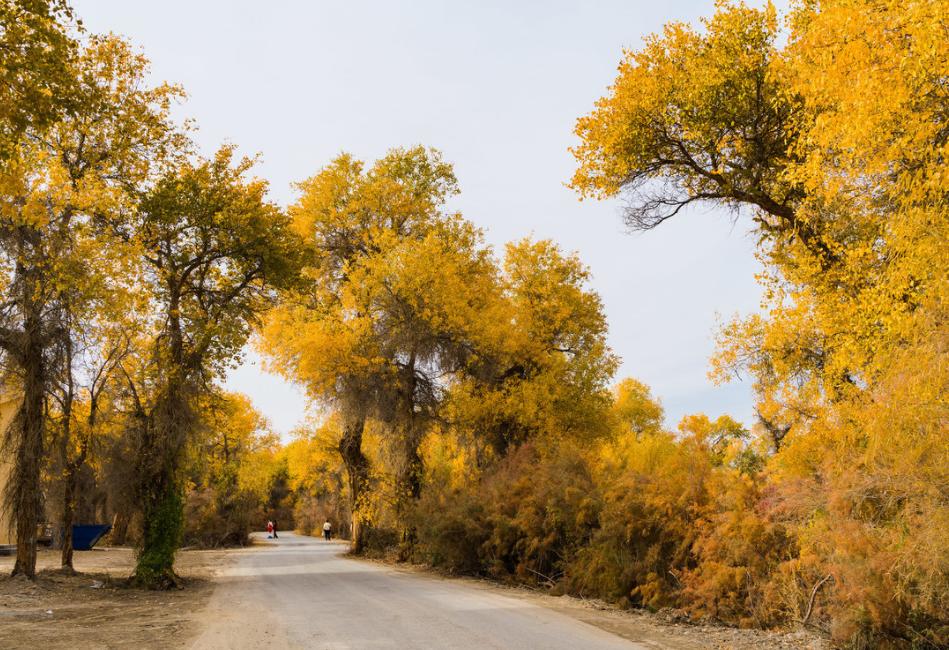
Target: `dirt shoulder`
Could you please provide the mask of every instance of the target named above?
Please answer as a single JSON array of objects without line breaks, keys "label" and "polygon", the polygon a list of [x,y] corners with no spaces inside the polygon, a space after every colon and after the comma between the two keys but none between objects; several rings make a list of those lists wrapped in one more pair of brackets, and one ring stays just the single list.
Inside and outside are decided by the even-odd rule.
[{"label": "dirt shoulder", "polygon": [[688,622],[684,617],[671,612],[652,613],[634,610],[623,610],[602,601],[583,599],[570,596],[553,596],[543,592],[519,586],[508,586],[490,580],[459,576],[449,576],[424,566],[370,559],[354,558],[358,560],[384,564],[396,571],[412,574],[421,574],[440,579],[462,581],[474,588],[493,591],[509,597],[531,602],[600,628],[630,641],[664,650],[697,650],[701,649],[736,650],[778,649],[785,650],[828,650],[831,646],[826,639],[808,631],[773,631],[731,628],[717,625],[700,625]]},{"label": "dirt shoulder", "polygon": [[184,648],[199,630],[195,624],[213,589],[212,579],[220,568],[230,561],[227,551],[180,551],[177,562],[177,571],[185,580],[185,589],[164,592],[153,592],[124,587],[125,578],[131,573],[134,562],[132,550],[124,548],[98,548],[92,551],[76,552],[75,563],[79,575],[67,576],[54,570],[59,567],[59,552],[41,551],[38,560],[39,573],[36,581],[8,577],[13,565],[13,557],[0,557],[0,648],[10,649],[137,648]]}]

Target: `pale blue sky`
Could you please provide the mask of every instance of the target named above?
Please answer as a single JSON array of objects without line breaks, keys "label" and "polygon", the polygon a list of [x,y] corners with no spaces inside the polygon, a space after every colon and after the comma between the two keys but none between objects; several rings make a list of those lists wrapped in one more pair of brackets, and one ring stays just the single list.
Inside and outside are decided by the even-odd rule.
[{"label": "pale blue sky", "polygon": [[[699,208],[648,233],[627,235],[621,222],[619,202],[581,202],[565,185],[575,166],[567,148],[574,143],[573,126],[613,80],[623,47],[638,48],[642,38],[673,19],[693,22],[713,11],[713,0],[529,2],[412,2],[182,1],[74,0],[74,5],[90,32],[115,31],[141,46],[152,62],[154,78],[181,83],[190,95],[182,114],[197,119],[199,144],[208,153],[226,140],[238,144],[243,152],[263,155],[258,174],[270,181],[272,198],[285,206],[295,198],[291,183],[307,178],[342,150],[371,161],[391,147],[419,143],[438,148],[454,164],[463,192],[453,205],[481,227],[495,248],[520,237],[552,238],[566,250],[576,250],[593,272],[593,286],[603,298],[610,323],[610,344],[624,361],[618,377],[632,375],[648,383],[665,406],[670,427],[686,412],[728,413],[751,424],[751,402],[748,382],[715,388],[706,378],[717,318],[757,310],[760,292],[752,276],[758,269],[746,223],[714,209]],[[247,393],[282,434],[303,419],[306,403],[301,391],[264,371],[251,359],[228,379],[228,387]]]}]

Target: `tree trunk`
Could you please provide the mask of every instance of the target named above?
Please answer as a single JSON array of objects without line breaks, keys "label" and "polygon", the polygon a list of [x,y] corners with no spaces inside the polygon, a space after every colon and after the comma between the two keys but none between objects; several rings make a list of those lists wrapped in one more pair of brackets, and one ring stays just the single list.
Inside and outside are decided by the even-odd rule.
[{"label": "tree trunk", "polygon": [[66,470],[63,498],[62,524],[63,532],[61,555],[61,568],[69,573],[74,573],[73,558],[73,526],[75,519],[75,507],[79,469],[71,465]]},{"label": "tree trunk", "polygon": [[172,374],[162,396],[157,401],[154,409],[144,424],[138,454],[140,480],[138,494],[142,511],[142,538],[133,579],[134,583],[150,589],[166,589],[178,586],[179,580],[174,571],[174,560],[183,531],[183,503],[178,474],[178,467],[191,423],[191,405],[183,381],[178,380],[178,374]]},{"label": "tree trunk", "polygon": [[31,579],[35,578],[37,549],[37,531],[42,510],[40,474],[44,443],[45,366],[42,347],[35,336],[39,326],[29,322],[25,332],[27,340],[20,365],[23,372],[23,399],[14,424],[16,439],[14,465],[8,488],[8,493],[16,526],[16,559],[12,575],[24,575]]},{"label": "tree trunk", "polygon": [[72,414],[74,398],[72,339],[67,336],[65,342],[65,349],[66,355],[64,368],[67,379],[62,402],[62,426],[60,442],[60,455],[64,473],[63,497],[61,522],[62,530],[61,568],[68,573],[74,573],[73,560],[73,540],[72,527],[75,516],[75,505],[78,477],[78,466],[70,456],[70,445],[73,432],[72,423]]},{"label": "tree trunk", "polygon": [[402,458],[402,466],[397,476],[397,484],[396,513],[402,527],[401,536],[400,560],[408,560],[411,554],[417,538],[415,526],[411,523],[412,511],[413,507],[420,497],[422,491],[423,461],[419,452],[420,437],[418,432],[416,419],[411,416],[404,432]]},{"label": "tree trunk", "polygon": [[180,542],[183,526],[183,501],[174,478],[166,475],[148,488],[142,495],[142,538],[133,579],[134,584],[151,589],[167,589],[178,586],[179,582],[174,570],[174,559]]},{"label": "tree trunk", "polygon": [[63,493],[63,547],[60,562],[62,569],[70,573],[76,572],[72,564],[72,528],[75,512],[76,490],[76,473],[71,470],[66,472],[66,484]]},{"label": "tree trunk", "polygon": [[423,463],[417,444],[409,442],[404,451],[403,465],[398,477],[400,497],[404,497],[403,508],[420,498],[422,489],[422,478],[424,470]]},{"label": "tree trunk", "polygon": [[407,514],[413,503],[420,498],[422,489],[423,462],[416,445],[408,444],[404,450],[403,465],[398,473],[397,479],[398,501],[398,507],[401,517]]},{"label": "tree trunk", "polygon": [[110,534],[109,544],[113,546],[124,546],[127,540],[129,523],[131,518],[129,512],[123,509],[114,514],[113,519],[112,530]]},{"label": "tree trunk", "polygon": [[339,444],[339,451],[346,467],[349,479],[350,489],[351,524],[352,552],[359,554],[365,550],[366,537],[369,525],[367,509],[369,470],[369,462],[362,450],[362,440],[365,424],[365,416],[355,416],[346,420],[343,436]]},{"label": "tree trunk", "polygon": [[396,476],[396,513],[401,529],[402,542],[399,554],[401,560],[408,560],[416,540],[416,528],[411,524],[412,508],[421,495],[423,471],[423,463],[419,451],[422,434],[421,422],[417,412],[418,405],[416,399],[418,384],[416,369],[417,354],[414,348],[411,353],[405,369],[406,379],[404,391],[400,397],[402,409],[401,436],[398,442],[401,446],[402,464]]}]

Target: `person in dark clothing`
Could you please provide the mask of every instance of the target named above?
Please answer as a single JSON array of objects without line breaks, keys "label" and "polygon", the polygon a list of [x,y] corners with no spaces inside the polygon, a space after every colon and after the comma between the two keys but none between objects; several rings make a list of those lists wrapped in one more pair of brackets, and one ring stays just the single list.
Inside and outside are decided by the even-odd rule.
[{"label": "person in dark clothing", "polygon": [[277,522],[275,518],[273,521],[273,537],[274,539],[278,539],[278,534],[277,536],[278,529]]}]

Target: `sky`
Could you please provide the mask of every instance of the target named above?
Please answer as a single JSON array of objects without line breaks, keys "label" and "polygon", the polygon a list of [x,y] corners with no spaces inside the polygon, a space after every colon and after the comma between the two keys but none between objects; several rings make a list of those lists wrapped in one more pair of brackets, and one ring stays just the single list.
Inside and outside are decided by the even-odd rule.
[{"label": "sky", "polygon": [[[506,242],[527,237],[552,239],[566,251],[576,251],[592,272],[591,286],[602,296],[610,327],[609,343],[623,361],[617,379],[630,375],[648,383],[665,408],[669,427],[687,413],[729,414],[751,425],[752,407],[749,380],[716,387],[706,378],[718,323],[759,309],[760,292],[753,275],[760,270],[747,222],[717,208],[698,207],[650,232],[629,234],[622,225],[621,201],[581,201],[566,185],[576,165],[567,148],[576,143],[572,128],[611,84],[624,49],[640,48],[643,38],[672,20],[694,23],[713,12],[714,0],[538,1],[439,1],[165,0],[159,3],[122,0],[73,0],[74,6],[90,33],[114,32],[128,38],[151,59],[153,80],[181,83],[190,97],[178,110],[198,123],[197,143],[207,155],[226,141],[238,145],[242,153],[261,156],[256,173],[270,182],[271,199],[287,206],[297,197],[292,184],[311,176],[343,150],[370,162],[392,147],[422,144],[439,149],[454,166],[463,192],[450,205],[483,229],[487,240],[499,253]],[[226,387],[246,393],[284,437],[304,420],[308,403],[301,389],[264,370],[254,352],[247,353],[245,362],[227,378]]]}]

